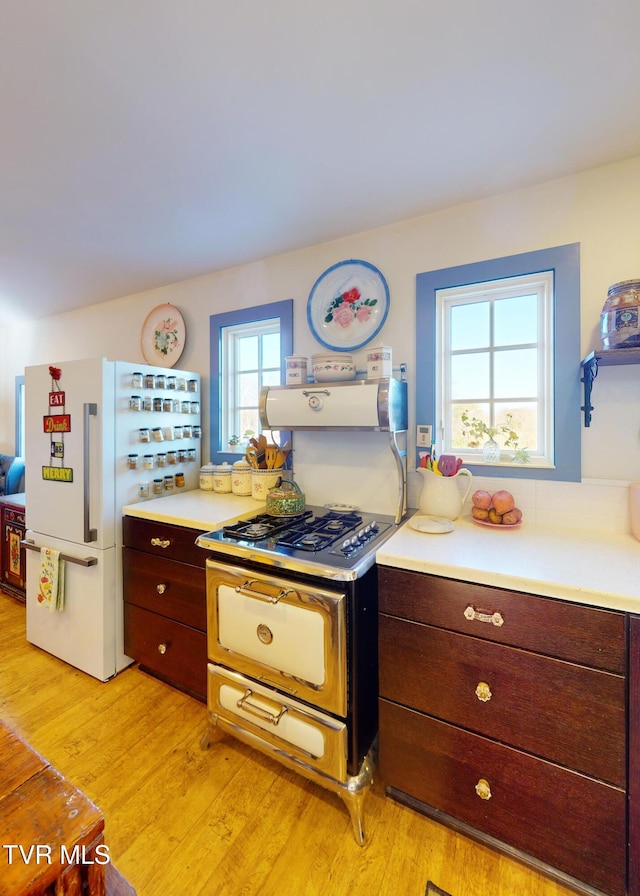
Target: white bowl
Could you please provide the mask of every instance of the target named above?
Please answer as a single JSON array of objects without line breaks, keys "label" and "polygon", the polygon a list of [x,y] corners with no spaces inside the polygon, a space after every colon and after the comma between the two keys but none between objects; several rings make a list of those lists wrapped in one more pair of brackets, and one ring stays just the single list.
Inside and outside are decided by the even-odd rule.
[{"label": "white bowl", "polygon": [[356,373],[355,364],[342,361],[341,361],[314,363],[312,369],[313,376],[316,382],[323,382],[346,381],[355,379]]}]

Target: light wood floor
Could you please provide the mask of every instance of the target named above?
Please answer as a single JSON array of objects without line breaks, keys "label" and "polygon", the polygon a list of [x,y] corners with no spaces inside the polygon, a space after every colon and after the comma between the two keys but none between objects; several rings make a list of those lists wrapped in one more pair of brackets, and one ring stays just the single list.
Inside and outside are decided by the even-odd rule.
[{"label": "light wood floor", "polygon": [[[99,806],[106,818],[106,839],[113,862],[142,896],[335,896],[424,896],[428,879],[455,896],[569,896],[570,891],[388,799],[377,784],[365,802],[366,845],[360,848],[353,838],[347,811],[338,797],[228,737],[219,738],[207,752],[198,746],[205,722],[205,706],[132,667],[104,685],[25,642],[24,606],[0,591],[0,716]],[[6,854],[0,849],[0,880]]]}]

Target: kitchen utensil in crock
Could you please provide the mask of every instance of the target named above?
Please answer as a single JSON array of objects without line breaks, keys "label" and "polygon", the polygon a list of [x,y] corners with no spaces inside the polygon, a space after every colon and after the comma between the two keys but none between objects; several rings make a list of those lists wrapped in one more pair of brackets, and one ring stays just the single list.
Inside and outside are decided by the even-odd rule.
[{"label": "kitchen utensil in crock", "polygon": [[447,477],[455,475],[459,467],[457,458],[453,455],[447,454],[440,455],[438,462],[438,469],[443,476]]},{"label": "kitchen utensil in crock", "polygon": [[274,488],[270,489],[266,497],[266,511],[269,515],[282,517],[289,516],[294,516],[304,512],[306,504],[305,496],[302,492],[297,484],[292,479],[279,478]]}]

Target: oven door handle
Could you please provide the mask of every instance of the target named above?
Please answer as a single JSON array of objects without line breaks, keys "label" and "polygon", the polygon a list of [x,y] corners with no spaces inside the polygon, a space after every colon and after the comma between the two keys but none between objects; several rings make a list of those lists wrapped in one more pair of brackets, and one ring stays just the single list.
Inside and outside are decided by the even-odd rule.
[{"label": "oven door handle", "polygon": [[255,715],[261,719],[277,726],[283,716],[287,711],[288,707],[280,705],[278,713],[273,713],[261,706],[255,703],[250,702],[250,698],[253,694],[252,689],[247,689],[242,697],[237,700],[236,706],[251,714]]},{"label": "oven door handle", "polygon": [[256,586],[260,585],[264,587],[265,583],[258,580],[247,580],[241,585],[236,586],[235,591],[239,594],[249,597],[269,602],[274,604],[285,598],[288,594],[293,593],[292,589],[273,586],[273,593],[268,593],[267,591],[261,590]]}]

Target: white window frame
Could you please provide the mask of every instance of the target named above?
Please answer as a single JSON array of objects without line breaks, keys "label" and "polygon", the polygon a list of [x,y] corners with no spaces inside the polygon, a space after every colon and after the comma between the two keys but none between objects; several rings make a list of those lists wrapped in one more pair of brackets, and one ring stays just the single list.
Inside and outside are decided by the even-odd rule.
[{"label": "white window frame", "polygon": [[[519,444],[519,448],[527,450],[527,466],[537,468],[555,468],[554,399],[554,353],[555,287],[553,270],[538,272],[435,290],[436,308],[436,356],[439,360],[436,369],[436,396],[437,446],[440,453],[454,453],[468,463],[482,464],[486,466],[519,465],[519,461],[514,461],[515,450],[504,450],[498,463],[488,463],[482,459],[482,447],[463,449],[453,445],[452,423],[454,406],[485,403],[490,407],[489,426],[494,424],[494,407],[505,401],[504,396],[496,397],[494,388],[493,361],[500,352],[523,348],[534,348],[538,353],[537,376],[537,423],[538,443],[535,447]],[[494,342],[493,315],[496,301],[524,295],[536,295],[538,308],[538,328],[535,343],[496,346]],[[467,305],[477,302],[490,303],[490,336],[488,345],[469,349],[451,349],[450,311],[454,306]],[[477,395],[453,399],[451,393],[451,361],[454,356],[481,353],[490,355],[490,379],[489,394],[482,396]],[[514,395],[505,399],[515,403],[531,401],[530,397]]]},{"label": "white window frame", "polygon": [[[241,374],[256,373],[259,382],[258,395],[266,373],[276,373],[280,378],[280,364],[268,367],[264,365],[261,348],[261,337],[276,334],[280,335],[280,318],[273,318],[264,320],[253,321],[223,328],[221,339],[221,372],[227,388],[222,390],[221,399],[222,404],[221,421],[223,443],[227,443],[232,434],[242,435],[239,419],[242,410],[255,410],[257,415],[259,405],[241,405],[239,378]],[[258,337],[258,356],[255,367],[239,369],[239,343],[242,338]]]}]

